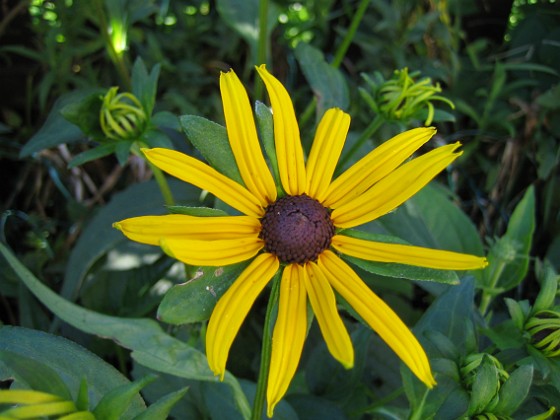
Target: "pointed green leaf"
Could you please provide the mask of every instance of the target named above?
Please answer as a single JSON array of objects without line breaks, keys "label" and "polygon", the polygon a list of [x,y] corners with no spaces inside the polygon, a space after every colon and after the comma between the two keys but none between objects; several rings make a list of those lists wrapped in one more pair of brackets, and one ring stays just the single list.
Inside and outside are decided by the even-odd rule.
[{"label": "pointed green leaf", "polygon": [[347,111],[349,105],[349,93],[347,84],[340,70],[336,69],[327,63],[324,58],[322,52],[309,44],[304,42],[300,42],[295,49],[295,55],[304,74],[306,79],[318,100],[318,115],[322,115],[327,109],[337,107]]},{"label": "pointed green leaf", "polygon": [[[17,354],[51,369],[63,380],[65,385],[72,393],[79,390],[76,405],[79,410],[89,410],[88,401],[94,406],[105,394],[115,387],[129,383],[129,380],[112,366],[94,354],[79,345],[64,338],[39,331],[19,327],[5,326],[0,328],[0,351],[6,351]],[[127,415],[132,415],[140,412],[145,405],[139,396],[133,402]],[[37,376],[32,379],[37,382],[41,377]],[[42,377],[50,381],[47,376]],[[34,387],[39,385],[33,383]]]},{"label": "pointed green leaf", "polygon": [[132,92],[140,101],[147,115],[150,116],[153,110],[156,98],[157,86],[160,70],[160,65],[156,64],[152,69],[150,73],[148,73],[146,66],[140,57],[138,57],[133,65],[132,74]]},{"label": "pointed green leaf", "polygon": [[134,420],[141,420],[164,419],[168,418],[170,412],[174,405],[185,395],[189,388],[183,388],[176,391],[166,395],[162,397],[157,401],[149,406],[144,412],[134,418]]},{"label": "pointed green leaf", "polygon": [[116,143],[109,143],[100,145],[76,155],[68,164],[68,168],[73,168],[79,166],[83,164],[100,158],[114,153],[116,147]]},{"label": "pointed green leaf", "polygon": [[37,152],[65,143],[73,143],[82,140],[85,136],[79,127],[64,118],[60,112],[64,107],[70,104],[78,103],[86,97],[96,92],[100,93],[101,91],[97,89],[87,89],[72,92],[61,96],[55,103],[48,116],[46,121],[36,134],[22,147],[20,154],[21,158],[29,156]]},{"label": "pointed green leaf", "polygon": [[209,163],[213,167],[228,177],[243,185],[242,181],[227,135],[225,127],[199,116],[187,115],[179,117],[181,125],[189,140]]},{"label": "pointed green leaf", "polygon": [[169,212],[173,214],[181,214],[200,217],[214,217],[225,216],[229,215],[225,211],[218,209],[206,207],[196,207],[188,206],[175,205],[171,206],[166,206]]},{"label": "pointed green leaf", "polygon": [[473,415],[483,413],[488,405],[497,394],[500,387],[498,376],[498,372],[496,366],[492,363],[483,361],[481,365],[477,368],[471,392],[471,396],[469,406],[469,415]]},{"label": "pointed green leaf", "polygon": [[510,376],[502,386],[499,393],[499,401],[492,411],[497,415],[508,416],[512,416],[514,413],[525,400],[530,390],[533,378],[533,365],[525,365],[518,368],[510,374]]},{"label": "pointed green leaf", "polygon": [[141,379],[128,384],[122,385],[108,392],[98,403],[93,412],[96,418],[111,420],[119,420],[130,404],[135,396],[139,394],[140,390],[150,383],[156,380],[157,376],[153,375],[149,375]]},{"label": "pointed green leaf", "polygon": [[173,286],[165,295],[158,309],[158,319],[164,322],[177,325],[208,320],[217,301],[238,277],[248,264],[247,262],[221,267],[203,267],[199,268],[194,277],[185,283]]},{"label": "pointed green leaf", "polygon": [[[208,367],[206,358],[201,352],[185,343],[165,333],[156,321],[144,318],[121,318],[104,315],[80,307],[62,298],[43,284],[24,266],[17,259],[4,245],[0,242],[0,252],[14,271],[36,297],[58,317],[73,326],[85,332],[114,340],[124,347],[132,350],[131,356],[139,363],[154,370],[194,380],[215,381],[215,377]],[[249,417],[250,408],[238,382],[233,375],[226,372],[224,380],[232,389],[236,404],[240,411],[245,417]]]}]

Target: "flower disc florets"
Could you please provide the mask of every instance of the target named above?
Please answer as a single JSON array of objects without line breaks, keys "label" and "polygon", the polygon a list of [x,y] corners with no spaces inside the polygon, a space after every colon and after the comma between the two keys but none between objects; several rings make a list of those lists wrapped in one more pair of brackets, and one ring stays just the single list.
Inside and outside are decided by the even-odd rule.
[{"label": "flower disc florets", "polygon": [[262,228],[260,236],[264,241],[266,251],[276,255],[282,263],[304,263],[310,261],[316,261],[320,253],[329,247],[335,230],[328,210],[314,199],[304,194],[303,195],[282,197],[267,207],[265,214],[261,221]]}]

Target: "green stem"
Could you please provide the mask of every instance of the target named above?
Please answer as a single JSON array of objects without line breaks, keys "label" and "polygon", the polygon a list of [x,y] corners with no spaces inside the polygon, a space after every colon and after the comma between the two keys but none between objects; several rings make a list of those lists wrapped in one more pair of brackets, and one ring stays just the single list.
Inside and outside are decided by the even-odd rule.
[{"label": "green stem", "polygon": [[[267,34],[268,12],[268,0],[259,0],[259,37],[258,39],[256,63],[258,65],[263,64],[267,64]],[[255,84],[254,95],[256,100],[262,100],[263,94],[263,84],[258,76],[255,80]]]},{"label": "green stem", "polygon": [[265,404],[266,392],[268,378],[271,352],[272,348],[272,326],[274,322],[272,315],[277,304],[279,296],[281,274],[279,271],[274,278],[271,292],[266,312],[263,335],[263,339],[261,355],[261,360],[258,380],[251,418],[253,420],[261,420],[263,409]]},{"label": "green stem", "polygon": [[378,114],[375,118],[363,132],[360,136],[348,151],[341,158],[338,165],[339,169],[343,168],[348,161],[363,145],[366,140],[367,140],[380,128],[384,121],[384,119]]},{"label": "green stem", "polygon": [[359,7],[354,16],[346,34],[342,42],[338,48],[332,63],[331,64],[334,68],[338,68],[342,62],[351,43],[354,37],[358,27],[362,19],[369,4],[370,0],[361,0]]},{"label": "green stem", "polygon": [[101,34],[104,40],[110,57],[115,65],[116,69],[124,84],[124,88],[129,92],[132,88],[132,83],[123,55],[117,53],[112,42],[107,29],[109,26],[106,17],[104,6],[102,0],[96,0],[95,4],[97,8]]},{"label": "green stem", "polygon": [[[482,294],[481,300],[479,308],[480,312],[484,317],[493,299],[494,295],[493,291],[506,265],[505,261],[499,260],[493,272],[488,286],[483,289]],[[490,292],[486,291],[490,289]]]},{"label": "green stem", "polygon": [[135,155],[140,157],[146,161],[151,169],[158,186],[163,197],[164,201],[167,206],[173,206],[175,203],[172,193],[165,177],[162,171],[148,160],[146,158],[139,148],[149,147],[141,142],[134,142],[131,150]]}]

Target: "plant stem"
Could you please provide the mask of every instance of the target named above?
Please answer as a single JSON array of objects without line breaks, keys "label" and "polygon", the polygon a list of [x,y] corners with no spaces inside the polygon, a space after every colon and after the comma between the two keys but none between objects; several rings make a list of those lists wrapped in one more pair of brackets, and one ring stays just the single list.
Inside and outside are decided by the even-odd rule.
[{"label": "plant stem", "polygon": [[360,136],[348,151],[341,158],[338,165],[339,169],[343,168],[350,158],[362,147],[363,143],[367,140],[380,128],[384,121],[384,119],[378,114],[373,121],[369,125],[362,133]]},{"label": "plant stem", "polygon": [[95,2],[98,12],[99,22],[101,34],[105,42],[109,55],[115,66],[124,84],[124,88],[129,92],[132,88],[132,82],[125,62],[123,56],[116,51],[109,35],[108,30],[109,25],[108,24],[102,0],[96,0]]},{"label": "plant stem", "polygon": [[493,299],[494,294],[493,291],[503,271],[506,266],[506,261],[499,259],[494,269],[488,286],[484,287],[482,291],[482,295],[480,304],[479,308],[480,312],[484,317]]},{"label": "plant stem", "polygon": [[279,271],[274,278],[266,313],[263,334],[263,340],[261,354],[261,360],[258,380],[251,418],[253,420],[261,420],[265,401],[270,362],[270,358],[272,347],[272,326],[274,322],[272,315],[277,304],[279,295],[281,277]]},{"label": "plant stem", "polygon": [[167,206],[171,206],[175,204],[175,201],[166,179],[162,171],[148,160],[141,151],[140,148],[147,147],[147,145],[138,141],[133,143],[131,150],[135,155],[140,157],[146,161],[151,169],[158,186],[163,197],[164,201]]},{"label": "plant stem", "polygon": [[[267,35],[268,13],[268,0],[259,0],[259,33],[256,62],[257,65],[263,64],[267,64]],[[254,94],[255,100],[262,100],[263,92],[263,84],[259,77],[255,78]]]},{"label": "plant stem", "polygon": [[361,0],[360,4],[353,18],[349,28],[342,42],[336,51],[335,56],[331,64],[334,68],[338,68],[342,62],[351,43],[354,37],[358,27],[362,19],[369,4],[370,0]]}]

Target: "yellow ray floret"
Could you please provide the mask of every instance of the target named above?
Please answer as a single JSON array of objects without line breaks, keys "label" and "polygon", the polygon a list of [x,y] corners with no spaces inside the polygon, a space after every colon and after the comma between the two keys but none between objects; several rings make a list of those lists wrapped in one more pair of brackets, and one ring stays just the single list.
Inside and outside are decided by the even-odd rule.
[{"label": "yellow ray floret", "polygon": [[343,365],[347,369],[352,368],[354,363],[354,352],[351,340],[339,314],[337,309],[335,295],[325,275],[317,265],[316,263],[310,262],[305,265],[306,272],[304,277],[305,285],[313,311],[317,319],[321,331],[331,355]]},{"label": "yellow ray floret", "polygon": [[307,181],[304,160],[303,150],[301,145],[299,129],[291,99],[288,93],[282,84],[266,70],[265,64],[255,68],[263,80],[270,98],[273,114],[275,146],[278,163],[278,167],[282,185],[288,195],[299,195],[304,193],[307,186]]},{"label": "yellow ray floret", "polygon": [[194,158],[179,152],[172,150],[160,148],[142,149],[144,154],[150,162],[165,172],[186,182],[208,191],[228,204],[247,215],[257,217],[261,217],[264,211],[257,197],[256,197],[243,186],[223,175],[208,165]]},{"label": "yellow ray floret", "polygon": [[306,168],[308,185],[306,193],[320,202],[323,201],[330,183],[342,150],[348,131],[350,124],[350,116],[339,109],[334,108],[326,111],[317,128],[313,144],[307,162]]},{"label": "yellow ray floret", "polygon": [[335,208],[347,203],[360,195],[381,179],[385,177],[400,165],[431,138],[436,132],[435,127],[419,128],[406,131],[381,144],[353,165],[331,183],[328,189],[327,197],[324,203],[327,207]]},{"label": "yellow ray floret", "polygon": [[428,359],[422,347],[410,330],[400,319],[385,302],[369,289],[350,267],[332,252],[327,250],[319,256],[318,264],[335,290],[343,297],[364,320],[378,334],[421,381],[431,388],[436,384],[432,375]]},{"label": "yellow ray floret", "polygon": [[242,178],[248,190],[252,192],[259,200],[261,205],[265,207],[276,199],[277,190],[273,179],[264,159],[259,143],[251,106],[245,89],[234,72],[231,70],[220,75],[220,85],[228,138],[238,167]]},{"label": "yellow ray floret", "polygon": [[212,371],[223,380],[228,353],[240,327],[257,297],[279,268],[279,263],[276,257],[267,252],[256,257],[233,284],[218,301],[213,311],[209,321],[206,336],[206,351],[209,365]]},{"label": "yellow ray floret", "polygon": [[254,217],[244,216],[197,217],[187,215],[174,214],[158,216],[143,216],[126,219],[112,225],[122,231],[127,238],[142,243],[153,245],[159,245],[162,238],[210,240],[242,238],[249,237],[253,238],[260,232],[261,226],[259,220]]},{"label": "yellow ray floret", "polygon": [[285,394],[297,368],[301,355],[307,331],[307,307],[306,292],[303,278],[304,274],[303,266],[296,264],[290,264],[284,269],[281,281],[277,320],[274,328],[272,340],[272,349],[267,390],[267,399],[268,405],[267,410],[268,416],[272,417],[274,408]]},{"label": "yellow ray floret", "polygon": [[459,156],[462,152],[456,152],[456,148],[460,147],[460,142],[441,147],[408,162],[393,171],[355,199],[333,210],[332,215],[333,222],[337,227],[346,228],[354,227],[374,220],[393,210],[414,195]]},{"label": "yellow ray floret", "polygon": [[408,245],[388,243],[374,242],[351,237],[343,235],[335,235],[332,239],[332,247],[343,254],[370,261],[387,262],[404,264],[435,269],[452,270],[462,270],[481,269],[487,266],[488,262],[486,258],[467,254]]},{"label": "yellow ray floret", "polygon": [[255,235],[254,237],[214,240],[210,241],[204,240],[165,238],[161,240],[160,245],[167,254],[179,260],[191,265],[198,266],[219,266],[228,265],[244,261],[254,257],[263,247],[265,243]]}]

